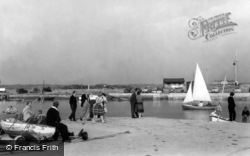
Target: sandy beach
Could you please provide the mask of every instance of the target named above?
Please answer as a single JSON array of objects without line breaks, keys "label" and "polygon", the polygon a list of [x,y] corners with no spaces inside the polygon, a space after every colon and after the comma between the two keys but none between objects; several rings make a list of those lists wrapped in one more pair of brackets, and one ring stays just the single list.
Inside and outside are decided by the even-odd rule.
[{"label": "sandy beach", "polygon": [[93,123],[88,121],[83,124],[80,121],[74,122],[67,120],[62,121],[68,125],[70,131],[74,131],[77,135],[81,128],[83,128],[89,133],[89,141],[79,142],[79,140],[75,140],[71,143],[65,144],[65,156],[75,155],[76,156],[84,155],[95,156],[123,156],[128,155],[153,156],[158,155],[185,156],[183,155],[198,156],[202,155],[205,156],[246,156],[250,154],[250,124],[236,123],[227,123],[211,122],[187,120],[166,119],[147,117],[140,119],[132,119],[128,117],[111,117],[107,119],[107,123]]}]

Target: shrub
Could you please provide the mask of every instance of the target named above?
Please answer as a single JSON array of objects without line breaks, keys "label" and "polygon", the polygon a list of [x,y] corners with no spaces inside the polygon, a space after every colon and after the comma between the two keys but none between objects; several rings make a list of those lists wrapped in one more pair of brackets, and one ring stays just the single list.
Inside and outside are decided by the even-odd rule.
[{"label": "shrub", "polygon": [[43,92],[52,92],[52,91],[51,87],[45,87],[44,89],[43,87]]},{"label": "shrub", "polygon": [[16,92],[19,94],[24,94],[29,92],[23,88],[19,88],[15,90],[17,91]]}]

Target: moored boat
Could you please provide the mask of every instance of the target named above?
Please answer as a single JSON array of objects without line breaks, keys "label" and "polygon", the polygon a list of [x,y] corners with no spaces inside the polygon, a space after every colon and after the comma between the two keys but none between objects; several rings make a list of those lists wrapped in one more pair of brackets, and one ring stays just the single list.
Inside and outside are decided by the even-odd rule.
[{"label": "moored boat", "polygon": [[212,105],[202,106],[202,107],[194,105],[188,104],[182,104],[182,108],[185,110],[212,110],[216,109],[216,106]]},{"label": "moored boat", "polygon": [[55,98],[56,97],[44,97],[44,101],[53,101]]},{"label": "moored boat", "polygon": [[39,141],[52,138],[55,132],[55,128],[50,126],[38,124],[30,124],[20,121],[18,121],[13,124],[14,120],[15,119],[7,119],[5,120],[1,120],[0,126],[4,131],[7,134],[14,137],[22,135],[20,136],[22,136],[27,139],[33,140],[37,140]]},{"label": "moored boat", "polygon": [[[187,93],[182,105],[182,108],[185,110],[212,110],[216,109],[216,105],[213,105],[209,102],[211,102],[211,99],[205,82],[198,64],[196,65],[196,69],[194,81],[194,86],[192,90],[192,84],[191,82]],[[205,101],[210,103],[207,105],[203,105],[203,102],[202,105],[199,105],[196,103],[201,101],[204,102]]]},{"label": "moored boat", "polygon": [[220,115],[220,117],[216,114],[214,113],[216,112],[212,112],[209,117],[210,117],[210,121],[215,122],[232,122],[230,121],[229,120],[228,118],[221,117]]}]

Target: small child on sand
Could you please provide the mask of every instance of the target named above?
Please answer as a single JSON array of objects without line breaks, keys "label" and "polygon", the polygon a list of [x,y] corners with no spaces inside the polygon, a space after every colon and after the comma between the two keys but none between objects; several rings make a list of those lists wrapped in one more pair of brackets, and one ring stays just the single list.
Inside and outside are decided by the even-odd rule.
[{"label": "small child on sand", "polygon": [[217,116],[217,123],[219,119],[222,115],[222,112],[221,103],[220,101],[216,108],[214,112],[210,113],[212,114],[210,115]]},{"label": "small child on sand", "polygon": [[249,111],[247,107],[248,106],[245,106],[243,111],[242,112],[242,121],[243,123],[247,123],[247,119],[249,116]]}]

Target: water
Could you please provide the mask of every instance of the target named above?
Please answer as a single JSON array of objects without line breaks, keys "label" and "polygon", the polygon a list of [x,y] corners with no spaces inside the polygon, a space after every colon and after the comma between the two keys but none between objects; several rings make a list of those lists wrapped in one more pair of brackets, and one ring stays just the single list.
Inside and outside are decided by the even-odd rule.
[{"label": "water", "polygon": [[[171,101],[163,100],[159,101],[156,100],[152,101],[144,101],[144,111],[143,117],[154,117],[174,119],[179,119],[198,120],[209,121],[209,116],[212,110],[183,110],[181,105],[183,101]],[[105,115],[108,117],[131,117],[130,109],[131,110],[129,101],[108,101],[108,113]],[[0,120],[7,117],[11,117],[14,115],[6,115],[5,113],[1,113],[8,107],[13,105],[20,113],[24,106],[26,102],[14,101],[0,101]],[[69,105],[68,100],[58,100],[60,104],[58,108],[62,119],[67,119],[71,111]],[[47,110],[51,107],[52,103],[51,101],[46,101],[41,104],[35,102],[32,106],[32,108],[36,113],[40,109],[42,109],[44,114],[46,114]],[[248,101],[236,101],[236,112],[237,116],[236,117],[236,121],[241,122],[241,114],[244,107],[247,106],[250,108]],[[223,117],[229,118],[226,100],[222,105],[223,113],[222,111]],[[76,115],[77,119],[81,114],[82,108],[78,105]]]}]

